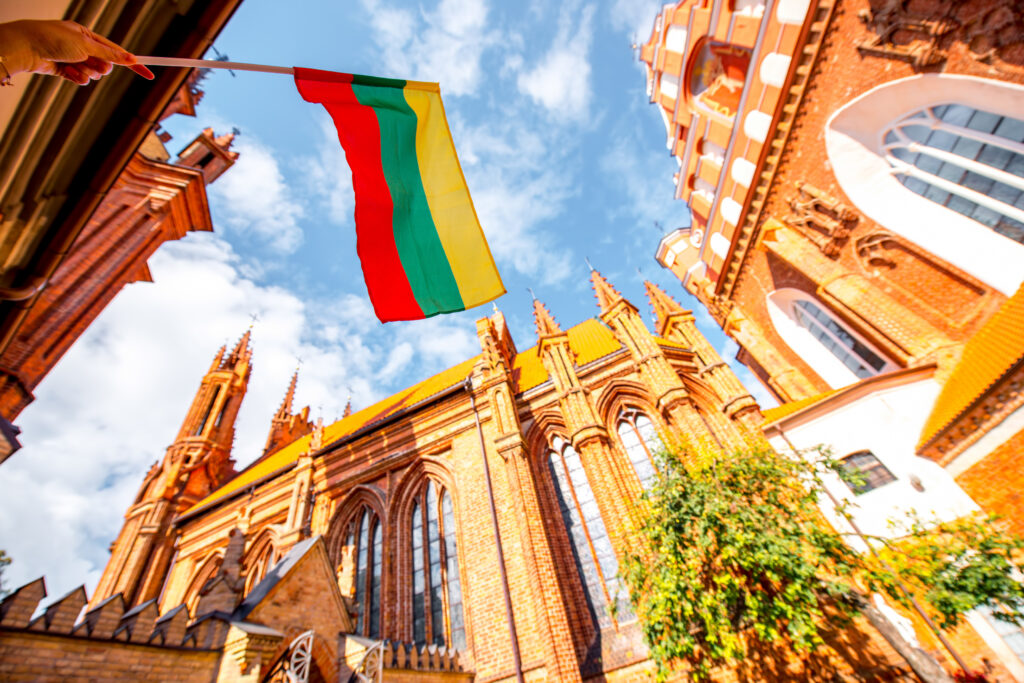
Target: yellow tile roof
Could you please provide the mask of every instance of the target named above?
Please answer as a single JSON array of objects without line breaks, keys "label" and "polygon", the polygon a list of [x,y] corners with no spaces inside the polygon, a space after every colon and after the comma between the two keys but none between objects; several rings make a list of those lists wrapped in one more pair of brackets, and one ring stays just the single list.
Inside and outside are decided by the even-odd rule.
[{"label": "yellow tile roof", "polygon": [[924,425],[917,448],[922,449],[964,413],[1010,370],[1024,359],[1024,283],[965,345],[962,357],[942,388],[930,414]]},{"label": "yellow tile roof", "polygon": [[[328,445],[434,396],[462,382],[469,374],[474,363],[479,359],[478,355],[325,427],[323,444]],[[190,516],[199,510],[224,499],[275,473],[286,470],[294,465],[299,455],[307,451],[311,438],[308,434],[269,456],[257,460],[232,479],[190,508],[182,516]],[[591,318],[569,329],[568,334],[570,346],[577,356],[577,364],[582,366],[616,351],[621,347],[611,330],[598,320]],[[547,374],[534,346],[517,354],[513,364],[513,373],[518,372],[519,391],[526,391],[548,380]]]},{"label": "yellow tile roof", "polygon": [[763,415],[765,419],[765,426],[797,412],[805,408],[816,404],[835,394],[839,390],[830,390],[813,396],[788,403],[769,409],[763,411]]},{"label": "yellow tile roof", "polygon": [[[575,352],[577,365],[582,366],[616,351],[622,347],[611,330],[596,318],[591,318],[574,326],[567,331],[570,349]],[[549,379],[535,346],[518,354],[513,363],[513,376],[518,382],[518,391],[523,392],[538,386]]]}]

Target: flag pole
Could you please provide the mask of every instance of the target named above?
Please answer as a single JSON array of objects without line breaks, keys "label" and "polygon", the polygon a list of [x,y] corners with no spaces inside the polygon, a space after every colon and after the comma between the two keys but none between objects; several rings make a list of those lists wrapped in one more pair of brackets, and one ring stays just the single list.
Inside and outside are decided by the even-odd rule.
[{"label": "flag pole", "polygon": [[294,75],[294,68],[286,67],[227,61],[145,56],[136,56],[137,62],[144,65],[153,66],[166,66],[173,67],[227,69],[232,70]]}]

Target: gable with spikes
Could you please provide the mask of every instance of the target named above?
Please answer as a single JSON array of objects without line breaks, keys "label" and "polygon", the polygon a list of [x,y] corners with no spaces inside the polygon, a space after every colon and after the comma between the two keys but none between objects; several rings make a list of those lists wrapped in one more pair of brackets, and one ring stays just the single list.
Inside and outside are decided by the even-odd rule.
[{"label": "gable with spikes", "polygon": [[271,421],[271,427],[263,454],[265,456],[277,451],[297,439],[310,433],[313,427],[312,423],[309,419],[310,407],[306,406],[296,413],[292,412],[295,392],[297,384],[298,370],[296,369],[292,377],[281,405]]}]

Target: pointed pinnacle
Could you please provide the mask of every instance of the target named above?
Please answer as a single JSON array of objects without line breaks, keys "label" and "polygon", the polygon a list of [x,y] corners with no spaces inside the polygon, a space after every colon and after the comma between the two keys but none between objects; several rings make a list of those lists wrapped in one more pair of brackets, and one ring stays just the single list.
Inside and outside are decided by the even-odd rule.
[{"label": "pointed pinnacle", "polygon": [[563,332],[551,314],[541,301],[534,299],[534,314],[537,332],[539,337],[543,337],[558,334]]},{"label": "pointed pinnacle", "polygon": [[230,147],[235,137],[235,132],[230,132],[214,138],[214,142],[221,148],[226,149]]},{"label": "pointed pinnacle", "polygon": [[293,374],[284,398],[276,416],[284,418],[291,415],[294,399],[294,395],[297,383],[298,369],[296,369]]},{"label": "pointed pinnacle", "polygon": [[251,325],[241,337],[229,356],[225,361],[227,363],[234,364],[250,354],[249,343],[251,336]]},{"label": "pointed pinnacle", "polygon": [[348,398],[346,405],[342,417],[342,418],[346,418],[350,416],[353,412],[352,407],[351,397]]},{"label": "pointed pinnacle", "polygon": [[614,304],[623,299],[622,295],[613,287],[608,282],[597,270],[593,270],[591,274],[591,279],[596,296],[601,309],[602,313],[608,312]]},{"label": "pointed pinnacle", "polygon": [[227,348],[226,344],[221,346],[216,354],[210,369],[216,369],[220,367],[223,361]]},{"label": "pointed pinnacle", "polygon": [[682,313],[683,309],[677,302],[659,287],[649,281],[645,281],[645,288],[657,321],[660,326],[668,316],[674,313]]}]

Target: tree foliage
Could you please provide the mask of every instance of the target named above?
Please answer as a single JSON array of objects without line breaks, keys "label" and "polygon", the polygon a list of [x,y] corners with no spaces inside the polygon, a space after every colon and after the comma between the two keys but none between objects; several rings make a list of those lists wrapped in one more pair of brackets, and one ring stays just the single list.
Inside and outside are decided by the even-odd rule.
[{"label": "tree foliage", "polygon": [[10,592],[6,588],[3,579],[4,570],[12,561],[3,549],[0,549],[0,599],[4,598]]},{"label": "tree foliage", "polygon": [[661,678],[685,661],[696,678],[707,677],[712,667],[743,659],[751,643],[782,644],[804,654],[821,646],[824,610],[852,615],[864,601],[863,590],[883,592],[903,602],[900,582],[922,595],[943,626],[954,626],[964,612],[984,604],[1011,621],[1022,617],[1024,594],[1014,578],[1013,552],[1023,546],[1020,540],[1008,537],[987,519],[969,518],[931,528],[917,521],[898,543],[878,541],[878,553],[857,553],[826,521],[817,507],[825,471],[851,479],[822,448],[798,458],[783,457],[766,446],[730,455],[712,452],[689,453],[684,460],[670,453],[659,456],[659,478],[641,500],[635,537],[641,541],[626,553],[621,570]]}]

